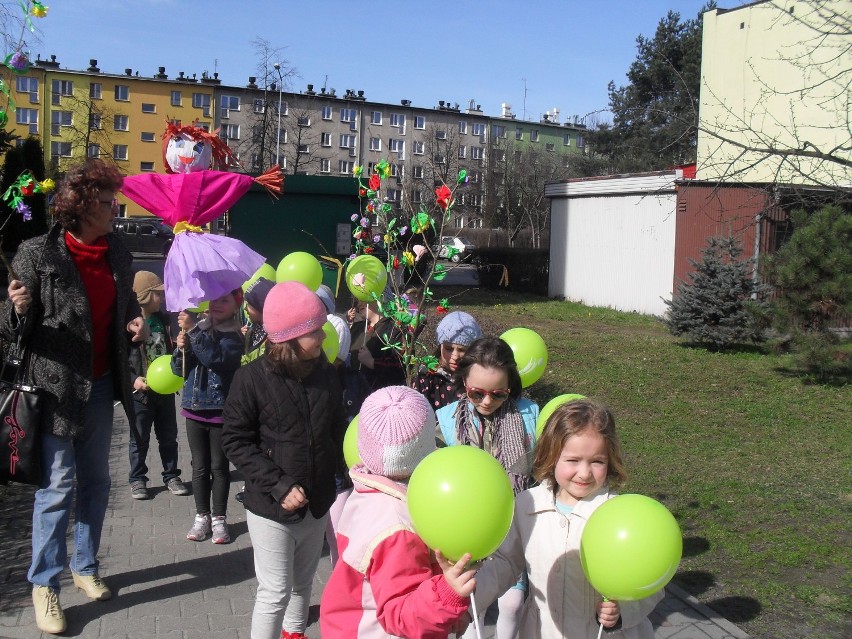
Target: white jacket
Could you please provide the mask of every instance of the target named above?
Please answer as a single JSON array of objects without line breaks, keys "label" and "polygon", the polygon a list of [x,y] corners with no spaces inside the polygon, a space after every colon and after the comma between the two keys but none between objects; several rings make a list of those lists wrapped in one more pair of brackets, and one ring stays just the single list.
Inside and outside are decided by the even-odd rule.
[{"label": "white jacket", "polygon": [[[596,639],[599,626],[596,620],[595,607],[602,598],[586,580],[581,564],[579,552],[581,535],[587,520],[596,508],[616,495],[605,488],[577,503],[571,514],[566,516],[556,510],[554,493],[547,483],[520,493],[516,498],[514,516],[509,533],[497,552],[479,570],[476,579],[475,602],[480,612],[516,582],[518,574],[525,569],[529,577],[529,595],[524,604],[518,636],[527,639]],[[654,632],[647,616],[663,598],[662,591],[639,601],[620,601],[621,630],[605,632],[607,639],[654,639]]]}]

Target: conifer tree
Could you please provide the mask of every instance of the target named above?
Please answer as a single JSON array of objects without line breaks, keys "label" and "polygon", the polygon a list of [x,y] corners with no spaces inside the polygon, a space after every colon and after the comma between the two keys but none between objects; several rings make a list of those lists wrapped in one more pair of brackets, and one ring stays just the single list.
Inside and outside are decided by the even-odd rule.
[{"label": "conifer tree", "polygon": [[681,284],[672,301],[664,300],[669,309],[664,321],[673,335],[684,335],[694,342],[718,350],[729,348],[734,345],[764,340],[759,315],[765,304],[757,299],[760,286],[752,280],[751,260],[739,260],[742,249],[737,239],[726,237],[708,238],[707,246],[702,252],[702,262],[691,261],[696,270],[689,274],[690,282]]}]

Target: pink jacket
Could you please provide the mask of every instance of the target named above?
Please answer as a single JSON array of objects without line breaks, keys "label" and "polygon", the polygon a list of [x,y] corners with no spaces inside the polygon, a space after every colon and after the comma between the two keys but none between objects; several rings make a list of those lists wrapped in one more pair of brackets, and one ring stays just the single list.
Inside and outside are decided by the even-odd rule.
[{"label": "pink jacket", "polygon": [[469,599],[460,598],[447,583],[431,552],[413,530],[406,503],[406,486],[383,477],[352,471],[354,490],[347,501],[338,526],[337,540],[340,557],[323,592],[320,611],[320,629],[323,639],[389,639],[403,637],[407,639],[445,639],[468,609]]}]

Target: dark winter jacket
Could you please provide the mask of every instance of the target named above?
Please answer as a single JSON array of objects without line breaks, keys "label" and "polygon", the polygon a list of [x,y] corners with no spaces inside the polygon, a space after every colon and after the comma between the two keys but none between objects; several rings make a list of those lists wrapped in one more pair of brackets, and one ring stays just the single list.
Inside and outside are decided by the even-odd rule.
[{"label": "dark winter jacket", "polygon": [[[84,416],[93,383],[93,333],[89,302],[83,281],[65,244],[65,230],[57,224],[44,235],[27,240],[20,245],[12,265],[19,279],[27,286],[33,301],[20,323],[10,300],[6,300],[0,330],[4,338],[13,341],[21,330],[31,356],[30,375],[33,383],[43,389],[42,429],[57,436],[81,436],[84,423]],[[109,234],[105,237],[108,245],[107,259],[116,285],[116,304],[110,344],[110,368],[115,389],[114,397],[122,402],[131,425],[135,424],[128,354],[131,337],[126,328],[130,321],[142,315],[132,287],[131,255],[117,236]]]},{"label": "dark winter jacket", "polygon": [[[149,358],[153,359],[154,355],[150,351],[146,352],[145,348],[142,343],[131,344],[129,355],[130,371],[130,382],[132,386],[138,377],[145,377],[148,361],[142,361]],[[159,311],[153,314],[160,320],[165,329],[166,354],[170,354],[174,348],[174,341],[172,337],[171,324],[171,319],[167,313]],[[136,391],[133,398],[137,401],[143,401],[148,395],[148,391]]]},{"label": "dark winter jacket", "polygon": [[[308,510],[318,519],[328,511],[336,497],[335,472],[343,468],[342,443],[346,426],[338,377],[325,359],[303,380],[299,381],[274,371],[264,356],[237,370],[225,407],[222,444],[228,458],[245,477],[244,505],[254,514],[281,523],[294,523],[302,520]],[[284,511],[279,501],[297,484],[302,487],[309,501],[306,507],[294,512]]]}]

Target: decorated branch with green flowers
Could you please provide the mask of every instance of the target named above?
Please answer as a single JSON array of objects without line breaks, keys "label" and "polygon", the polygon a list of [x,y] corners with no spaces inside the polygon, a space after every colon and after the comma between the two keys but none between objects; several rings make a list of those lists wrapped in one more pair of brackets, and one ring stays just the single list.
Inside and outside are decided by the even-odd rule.
[{"label": "decorated branch with green flowers", "polygon": [[[453,186],[444,183],[435,189],[435,201],[430,211],[422,203],[415,209],[397,211],[384,197],[384,181],[391,176],[391,166],[385,159],[375,165],[372,173],[365,176],[363,166],[356,166],[352,172],[358,181],[359,213],[352,214],[354,251],[346,262],[350,263],[362,255],[387,255],[384,265],[387,276],[387,285],[384,291],[369,291],[370,299],[383,317],[390,318],[397,330],[392,332],[393,339],[385,341],[383,348],[396,351],[402,363],[407,382],[411,383],[422,366],[434,370],[439,365],[433,349],[418,340],[426,321],[425,306],[436,301],[428,284],[445,279],[449,269],[439,262],[430,237],[441,238],[445,224],[451,219],[457,189],[465,186],[468,181],[467,171],[461,170]],[[438,299],[434,313],[440,317],[451,310],[449,298]],[[448,259],[459,250],[447,247]]]},{"label": "decorated branch with green flowers", "polygon": [[[3,60],[2,64],[10,70],[14,75],[23,75],[27,73],[31,65],[29,54],[26,50],[26,36],[28,32],[35,33],[35,28],[31,18],[45,18],[49,8],[40,2],[31,0],[27,2],[20,1],[19,5],[23,14],[21,21],[22,25],[21,33],[13,50],[7,53]],[[15,105],[9,85],[0,76],[0,92],[4,97],[5,102],[0,108],[0,129],[4,129],[8,123],[10,115],[15,112]]]}]

